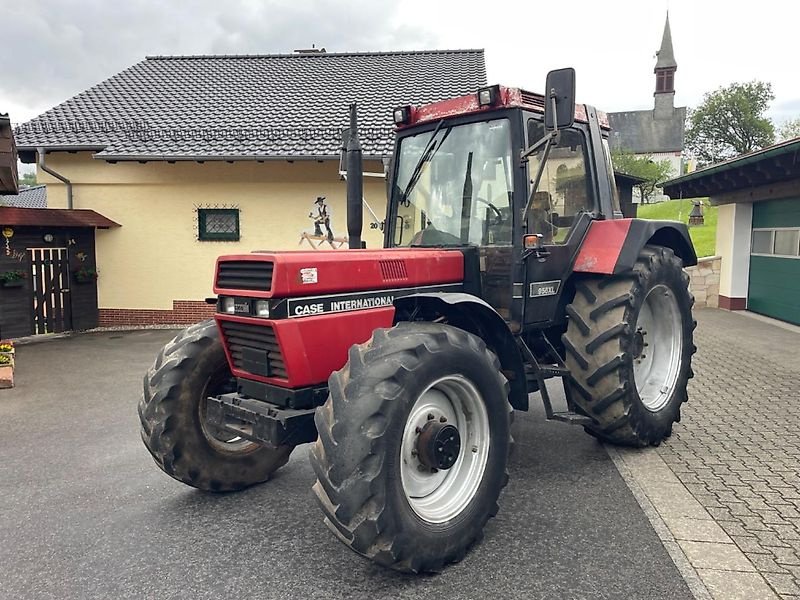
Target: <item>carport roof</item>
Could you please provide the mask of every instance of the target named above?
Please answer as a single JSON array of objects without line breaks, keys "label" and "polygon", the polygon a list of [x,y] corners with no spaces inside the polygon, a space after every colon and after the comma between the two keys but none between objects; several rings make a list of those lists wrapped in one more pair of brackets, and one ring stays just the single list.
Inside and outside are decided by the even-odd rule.
[{"label": "carport roof", "polygon": [[120,227],[120,225],[93,210],[85,209],[42,209],[7,207],[0,207],[0,226],[31,226],[60,228],[73,227],[109,228]]},{"label": "carport roof", "polygon": [[365,157],[377,158],[391,154],[393,141],[392,109],[403,104],[422,104],[471,93],[487,83],[485,61],[482,49],[417,51],[334,53],[323,52],[267,55],[151,56],[16,128],[17,145],[23,160],[32,162],[34,151],[95,151],[95,158],[107,160],[227,160],[322,159],[339,157],[343,132],[349,123],[348,104],[358,102],[361,143]]},{"label": "carport roof", "polygon": [[766,148],[739,156],[723,162],[703,168],[677,178],[668,181],[663,184],[664,192],[672,198],[689,198],[713,196],[743,189],[783,182],[800,178],[800,138],[794,138]]}]

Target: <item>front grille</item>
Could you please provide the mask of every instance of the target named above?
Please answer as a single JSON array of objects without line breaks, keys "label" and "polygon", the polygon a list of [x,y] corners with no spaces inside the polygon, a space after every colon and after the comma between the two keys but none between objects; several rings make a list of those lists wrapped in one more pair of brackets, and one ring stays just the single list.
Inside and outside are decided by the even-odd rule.
[{"label": "front grille", "polygon": [[262,291],[270,291],[273,271],[273,263],[269,261],[232,261],[228,262],[220,262],[219,265],[216,284],[218,288]]},{"label": "front grille", "polygon": [[272,326],[228,321],[220,321],[225,342],[230,353],[235,369],[246,370],[243,365],[243,351],[247,348],[262,352],[266,351],[269,364],[269,376],[288,379],[284,360]]}]

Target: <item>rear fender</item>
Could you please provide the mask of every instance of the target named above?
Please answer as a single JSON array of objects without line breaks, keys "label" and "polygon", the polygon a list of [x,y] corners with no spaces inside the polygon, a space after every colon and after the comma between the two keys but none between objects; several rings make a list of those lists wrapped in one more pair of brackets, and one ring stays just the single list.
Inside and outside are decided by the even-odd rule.
[{"label": "rear fender", "polygon": [[632,268],[645,245],[658,245],[671,248],[682,261],[684,267],[697,265],[697,257],[686,225],[680,222],[637,219],[615,219],[603,221],[593,221],[575,260],[573,272],[580,273],[615,274],[624,272]]},{"label": "rear fender", "polygon": [[421,293],[395,299],[395,323],[400,321],[419,320],[431,321],[437,318],[444,317],[450,325],[463,329],[480,337],[497,356],[501,364],[503,372],[510,384],[509,402],[515,410],[528,411],[528,399],[527,386],[523,361],[515,340],[505,321],[490,305],[480,298],[466,293]]}]

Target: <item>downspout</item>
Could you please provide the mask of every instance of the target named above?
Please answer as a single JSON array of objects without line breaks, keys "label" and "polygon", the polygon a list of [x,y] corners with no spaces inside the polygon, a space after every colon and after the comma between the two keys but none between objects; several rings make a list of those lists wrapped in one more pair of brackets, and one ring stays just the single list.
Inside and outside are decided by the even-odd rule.
[{"label": "downspout", "polygon": [[38,159],[38,167],[44,171],[62,182],[66,185],[67,197],[67,209],[73,209],[73,193],[72,184],[70,180],[45,165],[45,150],[42,146],[37,149]]}]

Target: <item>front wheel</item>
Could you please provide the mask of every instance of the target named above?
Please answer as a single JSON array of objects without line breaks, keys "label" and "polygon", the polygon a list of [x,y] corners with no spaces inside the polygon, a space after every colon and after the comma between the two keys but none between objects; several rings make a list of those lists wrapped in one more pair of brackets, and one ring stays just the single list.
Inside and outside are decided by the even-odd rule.
[{"label": "front wheel", "polygon": [[511,407],[508,402],[508,386],[497,359],[477,336],[447,325],[427,323],[401,323],[389,330],[376,330],[368,343],[352,347],[346,367],[332,374],[329,381],[330,397],[314,418],[320,435],[310,454],[317,478],[314,490],[330,528],[350,548],[384,566],[407,572],[440,571],[445,564],[460,560],[479,537],[487,520],[496,514],[498,497],[508,478],[506,467],[510,444]]},{"label": "front wheel", "polygon": [[209,320],[194,325],[182,331],[159,352],[154,364],[144,377],[143,395],[139,404],[142,440],[159,467],[174,479],[203,490],[217,492],[238,490],[267,480],[276,470],[287,462],[293,446],[271,449],[236,436],[214,427],[206,419],[207,397],[236,390],[215,321]]},{"label": "front wheel", "polygon": [[682,262],[668,247],[646,246],[631,271],[615,276],[588,278],[577,282],[575,299],[567,308],[569,318],[568,329],[562,339],[566,350],[566,364],[572,374],[569,384],[575,404],[595,421],[586,430],[602,440],[623,445],[639,446],[656,445],[672,433],[673,423],[680,420],[680,407],[687,399],[687,380],[692,377],[693,332],[695,325],[691,309],[694,300],[688,290],[688,276],[682,269]]}]

